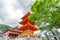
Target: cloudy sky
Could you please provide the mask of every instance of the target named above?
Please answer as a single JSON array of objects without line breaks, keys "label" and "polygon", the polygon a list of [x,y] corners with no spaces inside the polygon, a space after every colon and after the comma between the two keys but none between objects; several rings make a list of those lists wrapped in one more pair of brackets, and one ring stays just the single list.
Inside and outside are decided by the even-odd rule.
[{"label": "cloudy sky", "polygon": [[22,20],[20,18],[29,11],[30,6],[33,1],[34,0],[0,0],[0,24],[4,24],[8,25],[12,27],[16,27],[14,26],[19,25],[18,22]]}]

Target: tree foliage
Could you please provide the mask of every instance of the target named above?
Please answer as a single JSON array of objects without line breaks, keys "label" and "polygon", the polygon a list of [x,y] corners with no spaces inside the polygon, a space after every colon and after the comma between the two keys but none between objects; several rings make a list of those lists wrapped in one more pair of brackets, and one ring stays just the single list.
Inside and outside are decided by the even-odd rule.
[{"label": "tree foliage", "polygon": [[12,28],[10,26],[2,24],[0,24],[0,31],[4,32],[5,31],[10,28]]},{"label": "tree foliage", "polygon": [[37,26],[40,26],[44,21],[46,25],[46,23],[48,23],[50,24],[43,27],[39,27],[42,29],[51,29],[55,27],[58,28],[60,27],[60,0],[37,0],[32,4],[31,9],[31,14],[28,18],[33,21],[35,21]]}]

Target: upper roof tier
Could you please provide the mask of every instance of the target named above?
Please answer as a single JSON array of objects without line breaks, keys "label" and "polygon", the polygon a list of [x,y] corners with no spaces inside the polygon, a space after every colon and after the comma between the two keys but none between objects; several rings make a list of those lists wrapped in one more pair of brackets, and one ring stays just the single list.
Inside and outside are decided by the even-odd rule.
[{"label": "upper roof tier", "polygon": [[22,21],[18,23],[24,25],[26,25],[24,24],[31,23],[33,25],[36,23],[32,21],[27,18]]},{"label": "upper roof tier", "polygon": [[23,20],[29,16],[30,14],[30,12],[29,12],[21,18]]}]

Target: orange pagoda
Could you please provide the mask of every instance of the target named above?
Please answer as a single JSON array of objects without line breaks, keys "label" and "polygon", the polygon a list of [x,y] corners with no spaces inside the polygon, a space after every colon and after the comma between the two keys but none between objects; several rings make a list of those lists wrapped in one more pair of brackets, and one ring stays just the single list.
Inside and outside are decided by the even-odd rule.
[{"label": "orange pagoda", "polygon": [[26,15],[21,18],[22,20],[22,21],[18,23],[24,25],[18,28],[17,29],[17,30],[22,31],[24,31],[18,36],[25,37],[29,37],[27,36],[34,37],[34,31],[36,31],[40,29],[36,27],[35,26],[34,24],[36,23],[28,19],[28,17],[30,14],[30,13],[29,11]]}]

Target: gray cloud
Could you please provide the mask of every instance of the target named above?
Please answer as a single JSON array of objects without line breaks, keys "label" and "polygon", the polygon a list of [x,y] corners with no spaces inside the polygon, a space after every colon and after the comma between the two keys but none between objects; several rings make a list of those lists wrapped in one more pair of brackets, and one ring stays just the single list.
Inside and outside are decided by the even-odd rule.
[{"label": "gray cloud", "polygon": [[8,13],[7,15],[4,9],[4,5],[3,2],[5,1],[1,0],[0,1],[0,22],[3,23],[4,23],[5,20],[3,19],[7,18],[7,17]]}]

